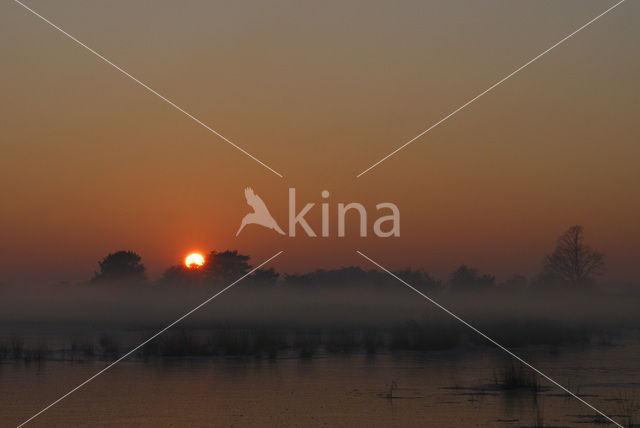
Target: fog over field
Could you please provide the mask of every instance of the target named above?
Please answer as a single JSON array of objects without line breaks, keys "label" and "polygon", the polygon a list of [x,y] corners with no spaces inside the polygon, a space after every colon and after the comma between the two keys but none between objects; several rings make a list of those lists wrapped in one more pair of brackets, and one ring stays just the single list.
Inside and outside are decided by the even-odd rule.
[{"label": "fog over field", "polygon": [[[329,324],[336,323],[361,323],[365,325],[382,325],[418,317],[449,318],[443,311],[399,281],[392,279],[383,283],[336,284],[315,284],[309,287],[283,284],[268,285],[247,281],[238,283],[192,315],[185,323],[223,321],[232,322]],[[221,290],[226,284],[211,285],[206,287],[164,286],[133,286],[129,284],[105,284],[59,285],[41,286],[35,289],[25,284],[5,284],[0,290],[0,314],[4,321],[138,324],[153,324],[171,321]],[[640,321],[640,314],[637,310],[640,294],[617,290],[609,292],[598,288],[591,290],[543,290],[521,289],[511,290],[502,288],[481,292],[458,292],[445,289],[435,291],[415,286],[428,296],[462,317],[479,320],[534,319],[546,319],[578,323],[623,325]]]}]

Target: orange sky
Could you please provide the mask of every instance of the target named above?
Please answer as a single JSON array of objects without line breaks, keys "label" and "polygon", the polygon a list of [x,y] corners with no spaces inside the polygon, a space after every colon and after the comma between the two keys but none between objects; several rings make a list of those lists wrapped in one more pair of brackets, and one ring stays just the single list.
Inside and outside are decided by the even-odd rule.
[{"label": "orange sky", "polygon": [[[625,3],[392,158],[357,180],[355,175],[613,4],[599,1],[502,1],[262,3],[158,2],[27,2],[30,6],[286,176],[278,178],[11,1],[0,4],[2,155],[0,159],[0,279],[86,279],[97,267],[96,261],[112,250],[131,249],[141,254],[153,277],[192,250],[239,249],[258,262],[283,249],[275,268],[289,272],[354,264],[369,265],[353,252],[358,248],[389,267],[421,266],[441,277],[463,262],[503,276],[513,272],[534,273],[558,234],[576,222],[585,226],[588,240],[607,255],[611,278],[637,278],[640,237],[640,167],[639,81],[640,3]],[[241,218],[248,210],[242,193],[245,186],[254,187],[283,227],[287,225],[287,188],[296,186],[300,201],[321,203],[320,191],[329,189],[334,221],[338,202],[362,202],[374,217],[376,202],[394,201],[401,210],[401,238],[358,238],[354,226],[350,238],[288,238],[254,227],[235,237]]]}]

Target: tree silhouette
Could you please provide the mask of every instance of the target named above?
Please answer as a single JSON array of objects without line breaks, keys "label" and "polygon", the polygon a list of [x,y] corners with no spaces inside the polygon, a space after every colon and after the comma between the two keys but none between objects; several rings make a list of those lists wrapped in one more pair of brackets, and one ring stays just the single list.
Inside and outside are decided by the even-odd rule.
[{"label": "tree silhouette", "polygon": [[604,274],[606,268],[603,254],[595,250],[584,244],[584,232],[583,227],[579,225],[575,225],[570,228],[558,238],[556,247],[553,253],[546,256],[545,261],[545,270],[550,273],[573,285],[584,284],[592,280],[595,276]]},{"label": "tree silhouette", "polygon": [[257,269],[250,277],[253,282],[258,284],[265,285],[275,285],[279,277],[279,273],[277,273],[273,267],[269,269]]},{"label": "tree silhouette", "polygon": [[204,266],[203,267],[209,276],[215,279],[235,280],[238,279],[249,271],[251,267],[247,262],[250,258],[250,256],[239,254],[237,250],[230,251],[228,250],[223,252],[212,251],[207,258]]},{"label": "tree silhouette", "polygon": [[201,285],[206,281],[207,277],[206,272],[198,268],[189,268],[182,264],[181,264],[171,266],[164,271],[158,283],[162,285]]},{"label": "tree silhouette", "polygon": [[[166,269],[158,283],[162,285],[205,285],[220,282],[229,282],[237,280],[250,271],[251,266],[247,263],[251,256],[239,254],[237,250],[229,250],[222,252],[213,251],[205,259],[204,265],[200,267],[187,267],[183,264],[174,265]],[[274,283],[279,274],[272,270],[266,271],[267,275],[262,278],[265,280],[272,278],[267,274],[270,272],[275,275]]]},{"label": "tree silhouette", "polygon": [[423,292],[430,293],[441,291],[442,286],[442,282],[434,278],[424,270],[413,270],[409,268],[402,270],[395,271],[392,273]]},{"label": "tree silhouette", "polygon": [[98,262],[100,267],[100,272],[95,273],[92,282],[121,281],[141,281],[145,279],[145,267],[141,262],[141,257],[133,251],[117,251],[108,255]]},{"label": "tree silhouette", "polygon": [[495,286],[495,277],[490,274],[484,274],[480,275],[477,269],[463,264],[455,271],[450,275],[449,284],[450,288],[455,291],[485,291]]},{"label": "tree silhouette", "polygon": [[[366,271],[359,267],[355,266],[349,266],[330,270],[318,269],[314,271],[300,274],[284,274],[283,286],[306,287],[321,287],[325,289],[332,287],[342,288],[347,287],[362,286],[371,287],[371,285],[387,286],[390,284],[397,288],[397,280],[386,273],[373,269]],[[420,290],[431,293],[436,292],[441,290],[442,283],[423,270],[413,270],[408,268],[395,271],[392,273],[405,280]]]}]

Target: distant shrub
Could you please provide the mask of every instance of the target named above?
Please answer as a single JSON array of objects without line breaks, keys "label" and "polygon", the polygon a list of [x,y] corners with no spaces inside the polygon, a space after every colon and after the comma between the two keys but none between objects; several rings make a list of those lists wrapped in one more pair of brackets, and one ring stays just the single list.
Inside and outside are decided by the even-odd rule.
[{"label": "distant shrub", "polygon": [[102,334],[99,340],[99,344],[101,348],[102,352],[102,356],[105,358],[117,358],[119,354],[119,344],[113,338],[106,334]]}]

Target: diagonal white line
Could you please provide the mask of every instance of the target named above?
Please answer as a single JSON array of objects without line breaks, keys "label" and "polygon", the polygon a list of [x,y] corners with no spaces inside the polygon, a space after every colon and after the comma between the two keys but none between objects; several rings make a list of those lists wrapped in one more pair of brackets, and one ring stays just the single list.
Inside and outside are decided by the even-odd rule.
[{"label": "diagonal white line", "polygon": [[20,424],[18,428],[22,427],[34,419],[38,416],[57,404],[79,389],[99,376],[117,364],[154,339],[169,329],[189,316],[248,276],[283,253],[283,251],[280,251],[241,277],[201,303],[150,337],[104,368],[93,375],[83,382],[72,389]]},{"label": "diagonal white line", "polygon": [[282,179],[283,175],[278,172],[215,130],[179,106],[144,83],[85,44],[59,27],[55,24],[18,0],[13,1],[18,4],[51,26],[72,40],[92,53],[105,62],[161,99],[194,121],[229,144],[267,169]]},{"label": "diagonal white line", "polygon": [[530,60],[503,78],[450,113],[396,149],[358,174],[355,178],[359,178],[366,173],[403,149],[466,107],[504,82],[546,54],[570,38],[611,11],[624,2],[626,0],[621,0],[565,37]]},{"label": "diagonal white line", "polygon": [[483,332],[467,322],[431,298],[424,294],[402,279],[360,251],[356,250],[357,253],[370,262],[396,279],[412,290],[419,294],[431,303],[490,342],[511,356],[537,373],[556,386],[605,418],[612,423],[622,428],[625,428],[620,424],[607,415],[593,406],[577,395],[572,392],[562,385],[527,362],[517,355],[488,336]]}]

